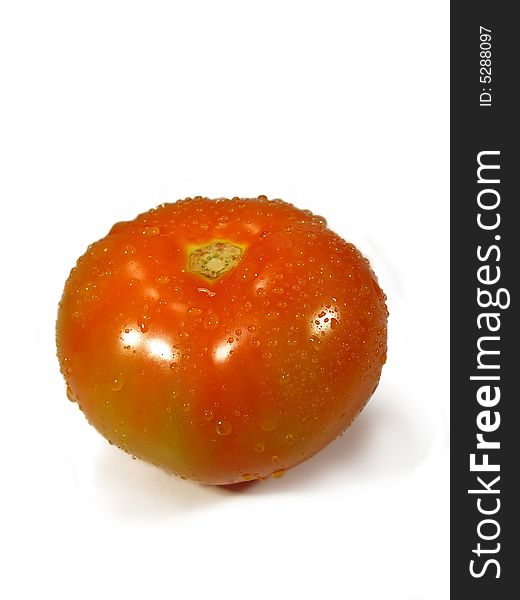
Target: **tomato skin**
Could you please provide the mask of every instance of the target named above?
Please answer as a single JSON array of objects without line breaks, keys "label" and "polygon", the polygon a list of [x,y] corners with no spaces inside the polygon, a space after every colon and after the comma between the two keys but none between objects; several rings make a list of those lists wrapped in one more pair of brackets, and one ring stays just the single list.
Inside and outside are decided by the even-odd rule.
[{"label": "tomato skin", "polygon": [[[57,325],[58,356],[70,398],[77,401],[90,423],[113,444],[134,455],[181,476],[210,484],[228,484],[280,474],[315,454],[342,433],[366,403],[377,386],[386,357],[387,317],[385,298],[366,259],[354,248],[328,229],[323,219],[284,202],[261,197],[254,199],[213,200],[197,198],[159,206],[129,222],[117,223],[106,237],[90,246],[69,275],[59,307]],[[223,264],[214,248],[231,248],[240,258],[230,257],[230,268],[213,279],[193,270],[195,250],[203,253],[205,264],[218,270]]]}]

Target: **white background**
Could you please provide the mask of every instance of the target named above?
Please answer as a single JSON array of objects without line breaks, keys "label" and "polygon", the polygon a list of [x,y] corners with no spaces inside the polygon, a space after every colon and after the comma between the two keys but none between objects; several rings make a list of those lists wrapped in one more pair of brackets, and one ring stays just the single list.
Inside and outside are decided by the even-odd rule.
[{"label": "white background", "polygon": [[[35,598],[190,598],[436,600],[448,597],[448,33],[448,1],[236,1],[0,2],[0,60],[1,336],[2,368],[0,452],[1,462],[0,596],[8,600]],[[368,255],[390,302],[389,358],[377,393],[349,431],[319,455],[279,480],[270,480],[236,492],[184,482],[111,448],[86,422],[77,407],[67,401],[55,354],[54,327],[57,305],[68,271],[89,243],[105,235],[113,222],[131,217],[159,203],[197,194],[212,196],[276,196],[325,216],[333,229]]]}]

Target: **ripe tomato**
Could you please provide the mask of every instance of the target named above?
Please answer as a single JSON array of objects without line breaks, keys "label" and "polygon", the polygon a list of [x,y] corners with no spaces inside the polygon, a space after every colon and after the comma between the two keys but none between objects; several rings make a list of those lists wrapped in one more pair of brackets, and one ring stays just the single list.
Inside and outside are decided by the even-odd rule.
[{"label": "ripe tomato", "polygon": [[212,484],[226,484],[284,474],[285,470],[311,457],[345,430],[376,389],[386,356],[387,311],[384,296],[369,265],[356,248],[328,229],[324,219],[284,202],[260,197],[256,199],[212,200],[198,197],[160,206],[128,222],[116,223],[105,238],[91,245],[70,274],[60,304],[57,325],[58,356],[70,399],[77,401],[91,424],[108,440],[128,452],[186,478]]}]

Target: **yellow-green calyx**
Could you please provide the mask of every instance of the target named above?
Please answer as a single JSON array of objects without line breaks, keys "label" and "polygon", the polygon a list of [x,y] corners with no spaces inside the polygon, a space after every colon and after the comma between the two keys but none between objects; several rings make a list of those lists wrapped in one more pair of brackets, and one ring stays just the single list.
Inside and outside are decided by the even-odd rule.
[{"label": "yellow-green calyx", "polygon": [[243,251],[241,247],[224,241],[216,241],[205,245],[196,247],[191,250],[189,257],[189,270],[210,280],[214,280],[234,268],[239,261]]}]

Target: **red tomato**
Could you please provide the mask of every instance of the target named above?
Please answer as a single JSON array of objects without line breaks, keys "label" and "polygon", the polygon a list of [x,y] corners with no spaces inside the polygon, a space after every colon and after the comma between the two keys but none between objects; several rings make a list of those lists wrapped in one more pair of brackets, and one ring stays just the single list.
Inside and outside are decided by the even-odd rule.
[{"label": "red tomato", "polygon": [[279,200],[268,201],[264,196],[254,199],[213,200],[197,198],[159,206],[129,222],[116,223],[105,238],[91,245],[70,274],[60,304],[57,325],[58,356],[70,399],[77,401],[90,423],[113,444],[134,455],[183,477],[211,484],[226,484],[284,474],[285,470],[311,457],[345,430],[376,389],[386,357],[387,317],[385,298],[368,263],[356,248],[328,229],[324,219]]}]

